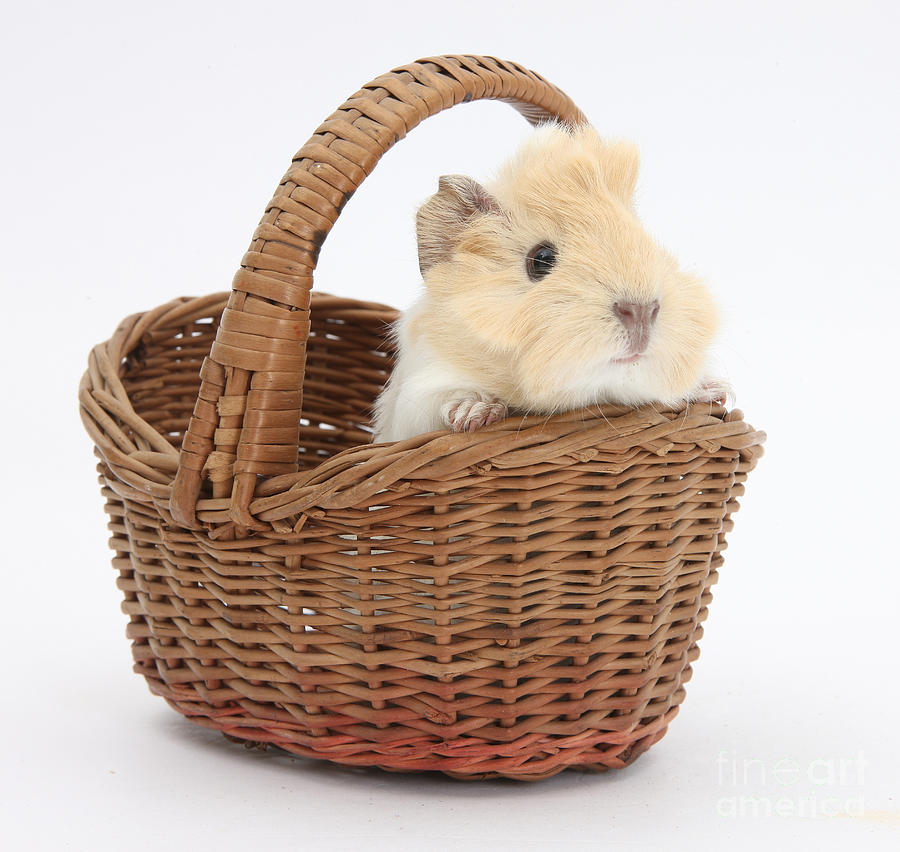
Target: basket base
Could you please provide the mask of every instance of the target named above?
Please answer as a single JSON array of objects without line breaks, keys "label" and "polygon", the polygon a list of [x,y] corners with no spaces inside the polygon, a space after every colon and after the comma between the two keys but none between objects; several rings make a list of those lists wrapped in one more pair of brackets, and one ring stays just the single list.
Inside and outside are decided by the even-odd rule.
[{"label": "basket base", "polygon": [[[384,743],[376,747],[369,741],[335,743],[324,737],[321,749],[312,747],[307,736],[304,744],[286,738],[283,726],[276,732],[264,729],[235,726],[232,720],[186,715],[189,720],[204,727],[220,730],[228,741],[263,750],[273,747],[296,756],[325,760],[346,766],[371,767],[390,772],[437,772],[458,780],[480,780],[502,778],[524,781],[544,780],[568,769],[597,773],[626,768],[664,736],[679,708],[675,705],[662,717],[627,733],[609,732],[588,732],[572,737],[544,737],[544,742],[532,735],[507,743],[490,743],[474,738],[442,742],[423,737],[421,742]],[[170,705],[184,714],[184,708],[169,700]]]}]

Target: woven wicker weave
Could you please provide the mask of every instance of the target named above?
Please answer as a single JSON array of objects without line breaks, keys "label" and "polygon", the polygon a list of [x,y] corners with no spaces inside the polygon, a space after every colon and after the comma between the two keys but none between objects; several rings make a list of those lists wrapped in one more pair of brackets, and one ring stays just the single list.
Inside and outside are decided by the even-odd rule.
[{"label": "woven wicker weave", "polygon": [[371,445],[368,413],[392,366],[384,329],[397,313],[387,306],[309,293],[318,250],[344,203],[385,152],[422,119],[454,104],[480,98],[506,99],[529,119],[584,120],[569,99],[530,70],[486,57],[450,56],[419,61],[376,79],[345,102],[300,150],[266,210],[229,294],[178,300],[123,321],[111,340],[94,348],[80,391],[83,420],[95,444],[135,663],[153,691],[190,719],[237,738],[343,763],[475,777],[542,778],[571,766],[599,769],[625,766],[662,737],[683,698],[733,510],[764,440],[736,412],[700,404],[680,410],[594,408],[547,418],[512,418],[473,434],[432,433],[394,444]]}]

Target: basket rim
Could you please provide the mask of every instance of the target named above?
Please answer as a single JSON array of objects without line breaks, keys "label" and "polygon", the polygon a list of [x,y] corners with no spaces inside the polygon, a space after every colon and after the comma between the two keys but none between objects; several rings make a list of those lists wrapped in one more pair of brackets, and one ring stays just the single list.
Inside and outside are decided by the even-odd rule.
[{"label": "basket rim", "polygon": [[[257,530],[284,534],[299,527],[306,518],[319,516],[332,509],[345,509],[370,499],[378,492],[406,490],[413,481],[427,482],[432,493],[452,492],[466,473],[519,472],[541,465],[562,466],[587,461],[604,453],[622,453],[623,464],[639,448],[661,457],[677,449],[733,450],[754,467],[766,436],[743,420],[743,412],[713,403],[692,403],[681,407],[596,405],[552,415],[514,415],[474,433],[428,432],[402,441],[361,444],[340,451],[311,468],[258,481],[249,508]],[[81,417],[104,463],[132,498],[153,501],[167,515],[180,452],[165,435],[137,414],[120,379],[126,360],[148,331],[210,314],[228,298],[226,292],[200,297],[182,297],[123,319],[113,336],[93,349],[79,391]],[[197,513],[204,526],[230,524],[230,498],[200,496]],[[317,308],[346,302],[373,311],[394,311],[390,306],[316,293]],[[127,435],[126,429],[145,440],[154,449],[142,451]]]}]

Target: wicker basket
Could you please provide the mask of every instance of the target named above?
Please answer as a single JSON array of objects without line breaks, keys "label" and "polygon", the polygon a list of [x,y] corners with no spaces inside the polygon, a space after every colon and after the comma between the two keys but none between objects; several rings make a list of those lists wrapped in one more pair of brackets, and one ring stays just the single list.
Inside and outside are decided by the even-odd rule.
[{"label": "wicker basket", "polygon": [[473,434],[432,433],[394,444],[371,445],[368,413],[392,366],[384,330],[397,313],[388,306],[310,293],[318,250],[344,203],[386,150],[427,116],[479,97],[506,100],[530,120],[583,118],[567,97],[528,69],[487,57],[447,56],[419,61],[375,79],[345,102],[298,152],[268,207],[228,294],[178,300],[124,320],[110,341],[94,348],[80,390],[81,414],[96,448],[136,671],[145,676],[152,691],[193,721],[244,741],[275,744],[296,754],[397,770],[435,770],[462,777],[543,778],[571,766],[599,769],[625,766],[663,736],[684,695],[733,511],[765,439],[736,412],[706,405],[669,410],[588,409],[548,418],[512,418]]}]

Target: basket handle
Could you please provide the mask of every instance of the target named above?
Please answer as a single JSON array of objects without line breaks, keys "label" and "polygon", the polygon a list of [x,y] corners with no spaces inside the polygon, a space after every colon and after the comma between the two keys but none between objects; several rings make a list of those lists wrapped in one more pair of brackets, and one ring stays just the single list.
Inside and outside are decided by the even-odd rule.
[{"label": "basket handle", "polygon": [[586,118],[565,94],[523,66],[489,57],[457,55],[422,59],[376,78],[352,96],[325,120],[297,154],[269,204],[238,270],[209,356],[203,363],[198,397],[184,439],[170,501],[171,515],[180,526],[196,527],[196,504],[205,470],[213,484],[213,497],[231,497],[231,518],[239,527],[257,527],[248,509],[258,477],[295,472],[298,468],[298,447],[312,274],[322,244],[346,202],[388,149],[426,118],[458,103],[495,98],[510,103],[534,125],[549,118],[580,124]]}]

